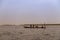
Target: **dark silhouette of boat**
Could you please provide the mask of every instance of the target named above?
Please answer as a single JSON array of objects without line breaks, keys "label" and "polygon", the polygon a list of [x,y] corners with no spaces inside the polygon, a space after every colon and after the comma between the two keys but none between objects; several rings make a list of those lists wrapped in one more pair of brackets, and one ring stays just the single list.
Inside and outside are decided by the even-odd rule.
[{"label": "dark silhouette of boat", "polygon": [[47,27],[45,26],[47,25],[43,24],[40,26],[32,24],[24,26],[24,28],[38,28],[45,29]]}]

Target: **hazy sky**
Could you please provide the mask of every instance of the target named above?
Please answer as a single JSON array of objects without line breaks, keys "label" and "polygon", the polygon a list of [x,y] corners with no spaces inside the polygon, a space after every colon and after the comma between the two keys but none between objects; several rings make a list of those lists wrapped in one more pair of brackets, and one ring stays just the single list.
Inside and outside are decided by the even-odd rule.
[{"label": "hazy sky", "polygon": [[60,0],[1,0],[0,3],[0,24],[19,24],[32,23],[45,23],[43,22],[50,23],[60,23]]}]

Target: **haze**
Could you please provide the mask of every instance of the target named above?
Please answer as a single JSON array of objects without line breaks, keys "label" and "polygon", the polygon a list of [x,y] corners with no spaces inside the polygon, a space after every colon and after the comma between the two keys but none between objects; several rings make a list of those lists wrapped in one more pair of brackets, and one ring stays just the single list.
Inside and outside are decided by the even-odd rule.
[{"label": "haze", "polygon": [[31,23],[29,24],[34,23],[35,24],[36,23],[40,24],[45,22],[46,23],[52,24],[51,23],[57,24],[55,23],[59,24],[60,22],[60,0],[1,0],[0,3],[0,24],[26,24]]}]

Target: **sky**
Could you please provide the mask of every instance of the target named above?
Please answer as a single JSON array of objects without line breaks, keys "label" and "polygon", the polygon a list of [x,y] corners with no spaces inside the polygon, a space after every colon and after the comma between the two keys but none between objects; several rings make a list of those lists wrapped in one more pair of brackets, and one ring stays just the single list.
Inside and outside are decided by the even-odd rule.
[{"label": "sky", "polygon": [[0,24],[40,24],[45,23],[49,24],[47,23],[52,24],[50,23],[57,24],[55,23],[59,24],[60,22],[60,0],[0,0]]}]

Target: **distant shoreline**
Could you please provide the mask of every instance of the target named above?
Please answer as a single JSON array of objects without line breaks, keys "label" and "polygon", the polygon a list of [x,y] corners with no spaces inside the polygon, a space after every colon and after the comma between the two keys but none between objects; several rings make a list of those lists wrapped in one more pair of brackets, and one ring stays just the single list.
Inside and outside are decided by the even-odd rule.
[{"label": "distant shoreline", "polygon": [[[30,24],[33,25],[60,25],[60,24]],[[15,26],[17,25],[9,24],[3,24],[0,26]],[[31,25],[29,24],[19,24],[22,25]]]},{"label": "distant shoreline", "polygon": [[[44,24],[47,25],[60,25],[60,24]],[[34,25],[45,25],[43,24],[31,24]],[[23,24],[26,25],[31,25],[29,24]]]}]

